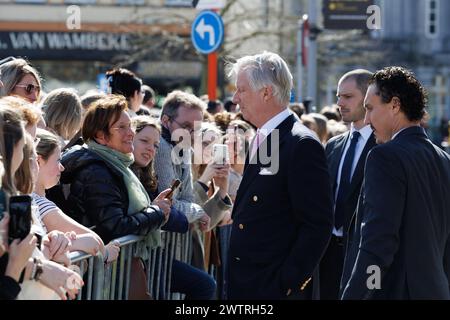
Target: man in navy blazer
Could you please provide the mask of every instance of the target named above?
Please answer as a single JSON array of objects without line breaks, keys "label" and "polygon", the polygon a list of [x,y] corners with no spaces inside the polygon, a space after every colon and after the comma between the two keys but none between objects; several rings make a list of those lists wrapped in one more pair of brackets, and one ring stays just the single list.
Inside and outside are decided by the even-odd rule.
[{"label": "man in navy blazer", "polygon": [[257,134],[250,147],[246,162],[243,178],[238,191],[232,214],[233,222],[230,242],[228,266],[228,299],[311,299],[312,295],[311,279],[330,238],[333,221],[331,188],[325,154],[322,146],[315,135],[299,122],[287,109],[292,85],[292,76],[285,62],[277,54],[265,52],[254,56],[243,57],[233,64],[230,75],[235,76],[237,89],[232,101],[239,105],[245,119],[258,128]]},{"label": "man in navy blazer", "polygon": [[320,264],[320,300],[335,300],[339,298],[340,286],[345,254],[344,246],[346,242],[351,219],[355,211],[363,179],[365,162],[368,152],[376,145],[374,136],[371,127],[364,123],[365,112],[364,105],[364,100],[370,79],[373,74],[369,70],[357,69],[344,74],[339,81],[337,91],[338,105],[344,122],[350,124],[350,131],[330,139],[325,148],[329,167],[331,183],[334,194],[334,202],[335,224],[330,242]]},{"label": "man in navy blazer", "polygon": [[426,96],[425,91],[419,82],[411,72],[400,67],[388,67],[375,73],[372,78],[365,100],[366,116],[364,121],[372,126],[377,141],[380,145],[373,148],[367,158],[363,186],[357,209],[353,240],[349,241],[342,280],[344,289],[342,299],[450,299],[449,283],[450,251],[449,245],[450,225],[450,157],[430,141],[420,123],[425,114]]}]

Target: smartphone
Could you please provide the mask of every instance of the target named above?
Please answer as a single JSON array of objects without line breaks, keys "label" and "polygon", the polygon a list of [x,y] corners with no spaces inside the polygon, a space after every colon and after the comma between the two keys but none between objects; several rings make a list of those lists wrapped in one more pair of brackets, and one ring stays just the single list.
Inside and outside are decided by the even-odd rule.
[{"label": "smartphone", "polygon": [[181,182],[179,179],[175,179],[172,184],[170,188],[171,190],[167,196],[165,197],[168,199],[172,199],[174,191],[180,186]]},{"label": "smartphone", "polygon": [[222,144],[217,144],[213,145],[213,159],[214,163],[220,165],[224,165],[230,162],[229,158],[228,145]]},{"label": "smartphone", "polygon": [[13,196],[9,198],[9,213],[10,217],[9,226],[9,243],[11,243],[14,239],[18,239],[22,240],[27,237],[31,230],[32,220],[32,200],[31,196],[27,195],[21,195],[19,196]]}]

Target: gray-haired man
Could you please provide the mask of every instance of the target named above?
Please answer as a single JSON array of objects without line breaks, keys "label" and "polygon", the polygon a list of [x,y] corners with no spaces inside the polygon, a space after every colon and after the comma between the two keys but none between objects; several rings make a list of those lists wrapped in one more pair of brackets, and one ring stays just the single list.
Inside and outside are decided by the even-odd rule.
[{"label": "gray-haired man", "polygon": [[[247,159],[243,178],[238,192],[233,211],[233,222],[229,253],[228,274],[228,299],[284,299],[288,298],[309,299],[313,296],[310,281],[329,240],[333,224],[331,190],[325,154],[322,146],[313,133],[294,118],[288,109],[290,94],[292,87],[292,76],[286,64],[281,57],[274,53],[266,52],[254,56],[243,57],[233,64],[230,74],[235,77],[237,90],[233,98],[233,102],[240,105],[244,118],[258,128],[257,135],[253,142]],[[264,153],[270,149],[269,157]],[[263,164],[271,164],[265,168]]]}]

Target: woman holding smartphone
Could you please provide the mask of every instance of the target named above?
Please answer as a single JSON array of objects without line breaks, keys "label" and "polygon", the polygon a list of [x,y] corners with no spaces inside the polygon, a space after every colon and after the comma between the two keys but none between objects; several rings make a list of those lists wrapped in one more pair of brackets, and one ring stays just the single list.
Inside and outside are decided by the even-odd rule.
[{"label": "woman holding smartphone", "polygon": [[[228,194],[229,174],[230,166],[227,148],[222,143],[222,133],[213,123],[202,123],[201,133],[202,135],[202,145],[201,154],[194,152],[194,158],[192,169],[194,184],[194,197],[197,204],[201,205],[210,218],[210,229],[204,230],[200,227],[193,230],[193,265],[204,270],[208,271],[211,264],[214,265],[220,265],[220,256],[218,250],[218,245],[214,228],[221,222],[232,207],[232,201]],[[202,231],[208,231],[204,234]]]},{"label": "woman holding smartphone", "polygon": [[[159,147],[161,130],[155,120],[148,116],[138,116],[133,119],[133,123],[136,129],[136,134],[133,141],[134,148],[133,152],[135,160],[132,169],[140,179],[151,199],[157,196],[157,187],[158,181],[155,173],[153,169],[153,160]],[[216,288],[214,279],[206,273],[178,260],[174,259],[172,264],[171,285],[172,292],[178,292],[186,295],[186,300],[208,300],[213,298]],[[172,206],[169,219],[162,229],[166,231],[181,233],[187,232],[189,227],[188,220],[184,213],[178,211]],[[181,250],[181,248],[176,249]]]},{"label": "woman holding smartphone", "polygon": [[[170,201],[165,198],[171,189],[165,190],[152,201],[136,175],[129,168],[133,161],[133,140],[135,133],[128,111],[128,105],[126,99],[121,96],[108,95],[94,102],[85,114],[82,129],[82,136],[86,143],[82,146],[75,146],[64,153],[61,163],[65,168],[61,173],[61,184],[68,184],[68,198],[63,196],[50,198],[72,218],[87,227],[95,227],[94,231],[106,242],[128,235],[143,235],[148,239],[149,247],[159,244],[160,238],[160,227],[167,222],[170,214]],[[130,288],[130,294],[135,290]]]}]

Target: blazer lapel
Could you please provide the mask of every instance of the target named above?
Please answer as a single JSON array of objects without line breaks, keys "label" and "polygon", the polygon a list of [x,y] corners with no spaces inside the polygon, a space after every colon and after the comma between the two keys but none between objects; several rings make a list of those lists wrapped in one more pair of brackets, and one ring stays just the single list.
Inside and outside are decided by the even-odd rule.
[{"label": "blazer lapel", "polygon": [[[348,195],[348,197],[356,191],[358,195],[358,203],[362,190],[362,185],[364,178],[364,169],[367,156],[370,150],[375,146],[376,146],[376,142],[374,134],[372,133],[367,142],[360,157],[352,179]],[[358,204],[354,212],[348,212],[344,220],[344,221],[348,221],[349,225],[344,225],[344,229],[348,232],[353,220],[357,210]],[[359,189],[356,188],[359,186]]]},{"label": "blazer lapel", "polygon": [[341,139],[335,143],[332,159],[333,159],[330,164],[330,178],[332,179],[331,184],[333,187],[333,195],[337,194],[336,193],[337,179],[339,167],[341,160],[347,141],[349,138],[349,133],[348,131],[345,135],[343,135]]},{"label": "blazer lapel", "polygon": [[[263,166],[259,160],[254,164],[249,163],[249,152],[246,159],[246,165],[244,171],[243,178],[239,187],[235,204],[235,207],[237,207],[242,197],[244,191],[247,190],[253,181],[258,175]],[[279,130],[279,141],[278,148],[272,151],[278,155],[280,154],[279,149],[286,135],[291,129],[293,124],[296,120],[294,116],[291,115],[283,121],[277,128],[275,128]],[[265,144],[267,152],[272,152],[271,148],[272,136],[272,132],[261,144],[261,145]],[[267,156],[271,157],[272,153]],[[253,163],[255,160],[253,158]]]}]

